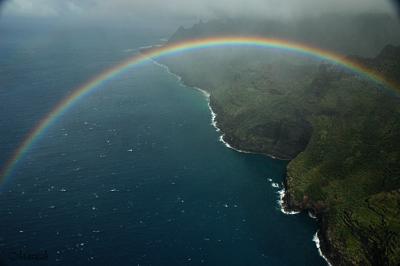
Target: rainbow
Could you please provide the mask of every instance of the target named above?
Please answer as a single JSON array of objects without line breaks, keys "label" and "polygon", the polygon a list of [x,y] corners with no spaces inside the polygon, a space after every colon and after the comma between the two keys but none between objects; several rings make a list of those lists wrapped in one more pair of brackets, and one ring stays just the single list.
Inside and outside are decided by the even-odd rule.
[{"label": "rainbow", "polygon": [[65,113],[75,104],[98,88],[105,82],[131,67],[135,66],[149,59],[197,49],[204,49],[213,47],[230,46],[245,46],[280,49],[309,56],[316,57],[343,66],[343,67],[372,80],[387,87],[397,89],[397,85],[391,82],[378,73],[368,68],[341,55],[315,47],[282,39],[255,37],[215,37],[209,38],[190,40],[167,45],[151,49],[136,55],[109,69],[92,78],[82,85],[74,90],[71,94],[58,103],[27,135],[1,170],[0,175],[0,182],[2,182],[11,175],[18,163],[44,133],[50,127]]}]

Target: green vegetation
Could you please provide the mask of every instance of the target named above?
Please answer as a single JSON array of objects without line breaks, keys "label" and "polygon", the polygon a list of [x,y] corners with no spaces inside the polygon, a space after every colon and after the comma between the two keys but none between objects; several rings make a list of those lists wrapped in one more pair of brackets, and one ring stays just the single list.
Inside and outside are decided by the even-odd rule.
[{"label": "green vegetation", "polygon": [[[321,225],[320,235],[323,251],[335,265],[398,265],[400,261],[400,98],[398,94],[344,70],[339,66],[319,62],[274,51],[264,51],[248,49],[225,50],[216,48],[208,51],[196,52],[173,58],[164,58],[162,62],[170,67],[171,71],[181,76],[187,85],[199,87],[210,92],[212,108],[216,111],[218,125],[226,135],[226,140],[237,148],[294,160],[288,164],[286,184],[288,191],[286,201],[289,208],[311,211],[317,215]],[[374,59],[354,58],[400,83],[400,47],[388,46]],[[190,30],[182,30],[186,39]],[[173,39],[178,40],[179,30]],[[202,24],[196,27],[206,27]]]},{"label": "green vegetation", "polygon": [[[241,50],[239,57],[236,49],[229,52],[218,49],[196,52],[189,55],[164,59],[164,63],[168,65],[172,71],[182,76],[185,84],[202,88],[211,93],[211,106],[217,114],[218,126],[223,129],[227,141],[237,148],[262,153],[267,153],[280,158],[291,159],[305,148],[311,135],[312,129],[311,124],[305,120],[304,108],[289,103],[295,102],[301,88],[312,81],[312,77],[319,67],[303,58],[288,58],[286,54],[273,54],[257,50]],[[283,73],[291,73],[290,78]],[[294,59],[299,66],[294,65]]]},{"label": "green vegetation", "polygon": [[[313,125],[313,134],[305,151],[299,154],[288,166],[288,174],[287,183],[290,194],[288,198],[290,206],[302,209],[310,209],[319,214],[326,224],[323,238],[331,248],[340,254],[340,260],[358,265],[397,265],[400,261],[400,172],[400,100],[398,96],[359,79],[347,75],[333,78],[329,70],[319,82],[310,85],[303,94],[310,104],[306,107],[309,111],[308,119]],[[387,47],[373,64],[392,73],[400,73],[400,48]],[[397,58],[395,53],[388,53],[388,50],[397,51]],[[391,65],[387,68],[380,67]]]}]

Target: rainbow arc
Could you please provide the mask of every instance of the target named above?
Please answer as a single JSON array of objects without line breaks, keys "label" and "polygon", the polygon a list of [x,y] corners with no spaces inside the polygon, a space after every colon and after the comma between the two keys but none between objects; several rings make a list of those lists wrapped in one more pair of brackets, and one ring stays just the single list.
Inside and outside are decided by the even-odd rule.
[{"label": "rainbow arc", "polygon": [[281,39],[276,39],[257,37],[215,37],[185,41],[167,45],[148,50],[132,57],[94,77],[75,89],[72,94],[62,100],[46,115],[37,124],[15,150],[0,172],[0,182],[4,181],[7,177],[11,176],[18,163],[43,134],[64,114],[78,102],[90,94],[94,92],[105,82],[111,79],[122,72],[147,60],[153,58],[201,49],[205,49],[215,47],[231,46],[238,47],[244,46],[279,49],[291,52],[319,58],[339,65],[358,74],[385,86],[389,88],[398,89],[397,86],[375,71],[366,67],[339,54],[304,44]]}]

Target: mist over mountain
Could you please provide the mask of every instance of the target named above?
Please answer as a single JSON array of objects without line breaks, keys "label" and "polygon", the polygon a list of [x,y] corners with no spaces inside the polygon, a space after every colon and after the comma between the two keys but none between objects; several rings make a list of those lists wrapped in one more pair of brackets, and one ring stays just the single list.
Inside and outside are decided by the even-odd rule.
[{"label": "mist over mountain", "polygon": [[31,1],[27,0],[8,0],[3,3],[2,17],[30,18],[43,21],[51,21],[66,24],[91,24],[104,25],[111,24],[120,26],[127,25],[134,26],[134,24],[158,24],[162,28],[163,24],[188,25],[201,19],[206,20],[235,18],[259,20],[292,21],[307,18],[317,18],[329,14],[353,15],[364,14],[385,14],[394,17],[396,13],[394,1],[388,0],[383,1],[367,0],[339,0],[333,1],[301,0],[250,0],[245,2],[238,0],[221,0],[215,1],[209,0],[201,1],[191,0],[187,1],[181,0],[164,1],[160,0],[137,0],[133,1],[123,0],[106,1],[90,0],[83,0],[79,1],[73,0],[62,1],[42,0]]},{"label": "mist over mountain", "polygon": [[[118,260],[130,265],[185,265],[189,263],[215,265],[322,265],[321,253],[335,265],[400,265],[400,100],[396,86],[400,81],[400,1],[388,0],[127,0],[0,0],[0,134],[0,162],[13,175],[5,194],[0,191],[2,227],[7,229],[0,233],[0,247],[36,247],[38,243],[49,249],[50,260],[66,266],[89,259],[99,265],[113,265]],[[205,45],[203,49],[173,49],[176,42],[234,35],[278,38],[338,53],[357,62],[365,68],[311,49],[269,49],[258,46]],[[145,63],[139,52],[153,49],[160,44],[168,46],[156,49],[155,58]],[[119,63],[133,56],[132,71]],[[281,213],[304,212],[289,218]],[[227,146],[245,153],[225,149],[221,142]],[[393,81],[393,88],[380,81]],[[312,234],[319,250],[311,242]],[[307,213],[318,221],[308,220]]]},{"label": "mist over mountain", "polygon": [[394,0],[392,1],[394,6],[396,7],[394,8],[397,8],[398,15],[400,16],[400,1],[398,0]]},{"label": "mist over mountain", "polygon": [[[188,85],[205,89],[211,93],[211,104],[216,112],[217,122],[225,134],[225,140],[239,149],[292,159],[287,169],[285,201],[289,210],[308,211],[315,214],[320,224],[320,237],[323,252],[333,265],[399,265],[400,236],[398,212],[400,200],[398,128],[400,124],[399,100],[398,94],[329,63],[314,62],[272,49],[269,53],[260,50],[240,47],[233,49],[212,49],[161,60]],[[223,19],[197,23],[192,27],[180,27],[171,38],[170,42],[214,36],[243,35],[253,35],[282,38],[309,44],[346,55],[398,84],[400,75],[400,40],[398,19],[386,14],[376,13],[352,15],[332,13],[313,17],[305,17],[292,21],[233,19]]]},{"label": "mist over mountain", "polygon": [[[288,39],[309,44],[342,53],[369,56],[374,56],[387,44],[400,44],[400,24],[399,19],[396,15],[396,1],[351,0],[347,1],[324,1],[308,0],[304,1],[294,0],[281,1],[273,0],[250,0],[245,3],[237,0],[229,1],[225,0],[213,1],[185,1],[181,0],[165,1],[156,0],[144,1],[129,1],[125,0],[107,1],[88,0],[80,1],[71,0],[61,1],[39,0],[35,1],[23,0],[2,0],[0,4],[0,27],[17,31],[31,29],[43,30],[57,28],[69,29],[83,31],[114,32],[119,31],[127,33],[138,28],[144,29],[150,32],[159,32],[166,36],[170,35],[175,32],[178,27],[182,26],[171,40],[175,40],[176,36],[187,37],[191,34],[201,35],[225,35],[229,34],[256,35]],[[190,28],[190,33],[184,30]]]},{"label": "mist over mountain", "polygon": [[180,27],[170,39],[171,43],[181,39],[200,38],[214,36],[240,35],[249,36],[254,35],[272,38],[282,38],[305,43],[341,53],[358,55],[371,56],[377,55],[382,48],[388,44],[400,44],[400,23],[398,19],[386,14],[374,14],[361,14],[356,16],[332,14],[316,17],[298,19],[297,21],[286,22],[271,20],[231,19],[223,19],[210,21],[206,23],[200,22],[188,28]]}]

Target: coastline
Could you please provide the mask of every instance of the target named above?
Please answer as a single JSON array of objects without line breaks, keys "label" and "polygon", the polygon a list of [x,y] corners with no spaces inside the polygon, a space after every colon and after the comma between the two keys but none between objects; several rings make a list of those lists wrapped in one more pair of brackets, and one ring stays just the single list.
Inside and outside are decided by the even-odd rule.
[{"label": "coastline", "polygon": [[[205,96],[207,100],[207,104],[211,114],[211,124],[215,129],[218,132],[222,134],[219,137],[219,141],[223,143],[227,148],[234,150],[241,153],[251,154],[255,154],[255,153],[248,151],[238,149],[229,144],[224,138],[225,135],[219,127],[218,127],[216,119],[217,115],[214,111],[211,104],[211,94],[205,90],[202,89],[197,87],[189,86],[185,85],[182,78],[178,75],[170,71],[169,67],[165,65],[158,62],[152,58],[151,57],[151,61],[155,64],[163,68],[167,71],[168,74],[172,75],[177,78],[178,82],[182,84],[183,86],[192,88],[199,91]],[[275,156],[271,155],[267,155],[267,156],[272,158],[273,159],[277,159]]]},{"label": "coastline", "polygon": [[[211,101],[211,94],[207,91],[198,87],[186,85],[181,76],[177,75],[177,74],[172,72],[168,66],[163,64],[159,62],[153,58],[148,58],[151,62],[160,67],[166,69],[167,73],[175,77],[179,83],[186,87],[194,89],[199,91],[207,98],[207,102],[209,109],[211,113],[211,125],[215,128],[217,132],[222,132],[218,139],[228,148],[241,153],[252,154],[257,154],[266,156],[272,159],[285,161],[289,161],[292,159],[278,157],[278,156],[266,153],[261,152],[251,151],[242,150],[236,147],[229,143],[224,139],[225,135],[219,127],[218,127],[216,119],[217,115],[212,106]],[[156,44],[152,45],[140,47],[136,50],[140,52],[139,53],[143,50],[151,49],[155,47],[157,48],[163,46],[163,44]]]},{"label": "coastline", "polygon": [[329,266],[333,266],[326,256],[323,254],[321,246],[321,242],[319,236],[318,236],[320,232],[319,230],[314,234],[313,239],[313,243],[314,241],[317,248],[319,255],[325,260],[328,265]]},{"label": "coastline", "polygon": [[[182,78],[182,77],[172,72],[169,67],[159,62],[152,58],[149,59],[156,65],[165,69],[168,74],[172,75],[176,78],[178,82],[184,86],[200,91],[206,98],[208,107],[210,111],[211,115],[211,124],[220,135],[219,140],[228,148],[241,153],[252,154],[261,154],[276,160],[289,160],[287,159],[282,159],[272,155],[263,153],[260,153],[242,150],[234,147],[226,141],[225,141],[224,137],[225,135],[222,130],[218,127],[216,117],[217,119],[217,115],[214,111],[211,104],[211,94],[207,91],[203,89],[193,86],[186,86]],[[290,208],[287,199],[288,194],[285,181],[282,189],[277,192],[279,196],[278,203],[280,207],[281,212],[286,215],[295,215],[307,210],[301,209]],[[320,256],[324,259],[328,266],[333,266],[326,256],[323,252],[325,246],[328,246],[319,238],[320,231],[323,226],[319,225],[320,229],[313,235],[312,241],[314,242]],[[308,211],[309,216],[311,219],[315,219],[319,220],[317,216]]]}]

